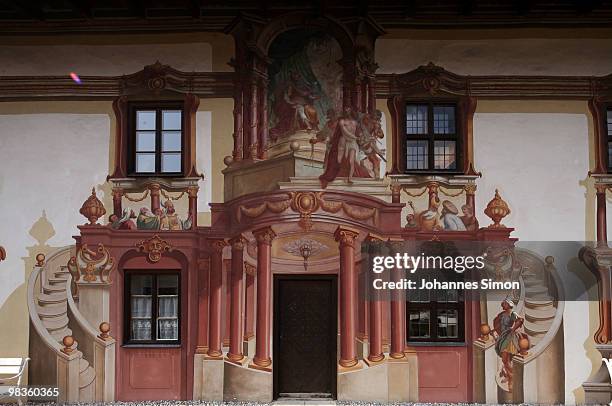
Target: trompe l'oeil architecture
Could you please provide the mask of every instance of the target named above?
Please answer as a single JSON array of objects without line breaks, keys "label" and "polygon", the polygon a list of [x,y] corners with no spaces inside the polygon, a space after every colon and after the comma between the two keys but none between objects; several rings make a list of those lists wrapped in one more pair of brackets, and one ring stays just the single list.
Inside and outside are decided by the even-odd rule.
[{"label": "trompe l'oeil architecture", "polygon": [[[554,1],[545,17],[541,4],[506,7],[467,2],[464,9],[445,1],[438,5],[333,5],[322,7],[246,4],[241,12],[225,4],[159,7],[66,9],[62,13],[84,13],[71,26],[59,23],[60,10],[37,8],[6,10],[6,37],[0,38],[4,66],[0,74],[0,193],[7,209],[0,232],[1,323],[15,327],[1,332],[0,357],[30,356],[29,384],[59,386],[61,401],[189,399],[264,401],[299,396],[386,402],[610,403],[610,378],[601,358],[610,358],[612,334],[611,293],[606,210],[612,136],[612,32],[608,27],[610,10],[602,3],[589,9]],[[482,276],[493,285],[512,282],[503,298],[492,298],[471,289],[395,290],[389,294],[365,294],[373,276],[367,266],[371,244],[383,244],[389,256],[416,245],[437,256],[450,246],[469,244],[473,256],[486,252]],[[567,257],[519,244],[523,241],[596,241],[593,245]],[[598,292],[593,300],[564,300],[564,287],[579,284]],[[466,282],[459,272],[454,287]],[[176,19],[155,19],[174,12]]]}]

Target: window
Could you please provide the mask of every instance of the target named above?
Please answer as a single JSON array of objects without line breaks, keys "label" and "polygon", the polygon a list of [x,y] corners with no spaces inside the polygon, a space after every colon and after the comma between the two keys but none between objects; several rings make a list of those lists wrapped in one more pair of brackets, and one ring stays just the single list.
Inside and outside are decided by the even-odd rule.
[{"label": "window", "polygon": [[607,148],[608,154],[607,152],[608,160],[608,172],[612,172],[612,109],[608,109],[606,112],[606,116],[607,142]]},{"label": "window", "polygon": [[406,108],[406,172],[433,172],[456,171],[459,166],[460,137],[457,130],[458,126],[456,120],[456,106],[452,104],[418,103],[407,103]]},{"label": "window", "polygon": [[[464,342],[464,313],[463,290],[424,290],[419,289],[409,294],[407,305],[407,337],[409,342]],[[435,278],[439,281],[444,280],[442,273],[429,272],[428,276],[422,277],[431,281]]]},{"label": "window", "polygon": [[132,141],[131,146],[132,151],[131,155],[130,170],[134,175],[181,175],[183,171],[183,148],[184,140],[182,104],[165,104],[157,105],[145,104],[145,105],[132,105],[130,116],[131,120],[130,131]]},{"label": "window", "polygon": [[146,274],[138,271],[126,272],[126,334],[125,341],[129,344],[180,344],[180,303],[179,272]]}]

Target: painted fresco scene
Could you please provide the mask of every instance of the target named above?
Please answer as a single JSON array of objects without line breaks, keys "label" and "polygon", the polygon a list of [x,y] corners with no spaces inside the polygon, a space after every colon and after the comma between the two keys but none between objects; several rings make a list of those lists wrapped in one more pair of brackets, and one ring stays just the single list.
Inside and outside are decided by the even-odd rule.
[{"label": "painted fresco scene", "polygon": [[612,252],[607,230],[612,170],[612,4],[605,1],[545,1],[329,2],[293,5],[281,1],[203,2],[23,2],[0,1],[0,199],[0,403],[35,404],[398,404],[612,404]]}]

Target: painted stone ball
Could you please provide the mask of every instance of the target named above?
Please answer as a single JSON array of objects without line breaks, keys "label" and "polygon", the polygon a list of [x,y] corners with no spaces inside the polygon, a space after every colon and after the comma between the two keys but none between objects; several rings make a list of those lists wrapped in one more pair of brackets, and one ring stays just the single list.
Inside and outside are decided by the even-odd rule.
[{"label": "painted stone ball", "polygon": [[519,340],[518,344],[521,351],[525,351],[529,349],[530,345],[529,339],[525,337],[523,337]]},{"label": "painted stone ball", "polygon": [[295,152],[295,151],[299,150],[300,146],[299,142],[294,140],[294,141],[291,142],[289,146],[291,150]]}]

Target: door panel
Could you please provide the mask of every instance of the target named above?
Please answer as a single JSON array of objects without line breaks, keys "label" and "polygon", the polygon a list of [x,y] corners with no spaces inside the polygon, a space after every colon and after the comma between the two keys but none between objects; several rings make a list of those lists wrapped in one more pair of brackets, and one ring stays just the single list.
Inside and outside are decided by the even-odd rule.
[{"label": "door panel", "polygon": [[315,277],[277,276],[275,280],[275,340],[274,357],[275,397],[296,393],[320,393],[335,396],[337,315],[337,297],[335,278],[325,276]]}]

